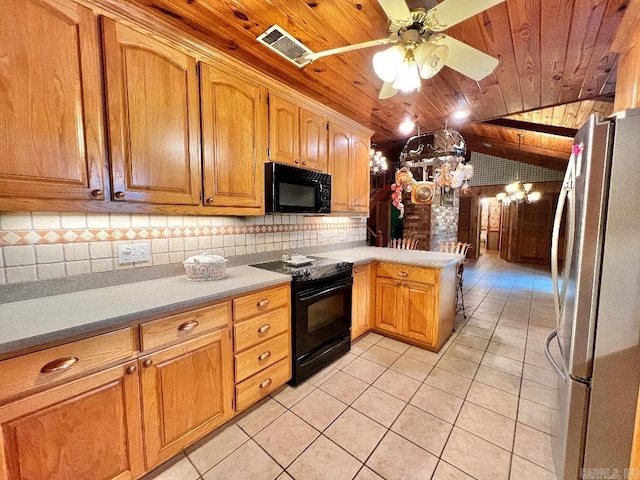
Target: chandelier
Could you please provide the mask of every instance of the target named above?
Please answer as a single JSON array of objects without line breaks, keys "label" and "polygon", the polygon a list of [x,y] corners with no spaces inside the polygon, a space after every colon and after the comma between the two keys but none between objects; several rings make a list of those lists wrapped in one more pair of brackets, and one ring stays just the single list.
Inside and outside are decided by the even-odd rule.
[{"label": "chandelier", "polygon": [[387,160],[385,156],[383,156],[381,151],[376,151],[372,148],[370,151],[370,164],[369,162],[371,176],[375,176],[384,172],[387,171],[388,167]]},{"label": "chandelier", "polygon": [[496,198],[506,209],[511,203],[520,204],[523,202],[532,203],[540,199],[541,195],[540,192],[533,192],[531,191],[533,184],[531,183],[521,183],[517,178],[514,182],[505,186],[506,192],[497,193]]}]

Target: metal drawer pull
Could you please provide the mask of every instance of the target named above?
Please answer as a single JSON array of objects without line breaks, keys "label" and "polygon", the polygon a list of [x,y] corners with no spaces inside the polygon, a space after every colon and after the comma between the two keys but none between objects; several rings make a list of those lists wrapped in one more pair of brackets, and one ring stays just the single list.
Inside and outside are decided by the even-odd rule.
[{"label": "metal drawer pull", "polygon": [[271,328],[270,324],[265,324],[258,328],[258,333],[262,334],[270,330]]},{"label": "metal drawer pull", "polygon": [[151,359],[146,359],[145,361],[144,359],[143,366],[146,368],[150,367],[153,363],[153,360]]},{"label": "metal drawer pull", "polygon": [[200,324],[195,320],[190,320],[181,324],[178,328],[179,331],[184,331],[188,332],[193,330]]},{"label": "metal drawer pull", "polygon": [[80,360],[76,357],[62,357],[64,358],[57,359],[48,363],[41,368],[41,373],[48,373],[65,370],[69,368]]},{"label": "metal drawer pull", "polygon": [[272,380],[273,379],[269,378],[265,380],[258,386],[262,389],[265,388],[266,388],[272,384]]},{"label": "metal drawer pull", "polygon": [[403,277],[408,277],[408,274],[407,273],[403,271],[399,271],[398,274],[398,276]]},{"label": "metal drawer pull", "polygon": [[270,301],[269,299],[263,299],[257,302],[257,307],[260,308],[264,307],[269,305]]},{"label": "metal drawer pull", "polygon": [[261,361],[268,359],[271,355],[271,353],[270,351],[266,351],[259,355],[258,359]]},{"label": "metal drawer pull", "polygon": [[127,367],[126,372],[128,374],[132,374],[136,372],[137,371],[137,367],[134,365],[130,365],[132,366]]}]

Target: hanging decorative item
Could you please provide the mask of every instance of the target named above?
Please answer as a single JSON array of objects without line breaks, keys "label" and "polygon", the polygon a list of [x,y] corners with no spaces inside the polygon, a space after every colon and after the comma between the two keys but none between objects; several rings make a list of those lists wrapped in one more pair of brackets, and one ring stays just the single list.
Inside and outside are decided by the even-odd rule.
[{"label": "hanging decorative item", "polygon": [[403,218],[404,214],[404,205],[402,201],[402,192],[404,191],[411,192],[414,184],[416,183],[413,175],[407,167],[404,167],[397,171],[396,170],[395,181],[391,186],[392,194],[392,203],[400,212],[399,218]]},{"label": "hanging decorative item", "polygon": [[519,204],[523,202],[532,203],[540,199],[541,195],[540,192],[532,192],[533,183],[528,183],[522,184],[517,177],[514,182],[505,186],[506,192],[497,193],[496,197],[497,201],[502,204],[507,209],[511,203]]}]

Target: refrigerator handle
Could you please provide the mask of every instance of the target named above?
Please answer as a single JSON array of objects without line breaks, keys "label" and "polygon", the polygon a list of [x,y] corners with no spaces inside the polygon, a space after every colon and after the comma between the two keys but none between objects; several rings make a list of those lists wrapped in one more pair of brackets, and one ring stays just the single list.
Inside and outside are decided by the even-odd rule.
[{"label": "refrigerator handle", "polygon": [[[559,275],[558,270],[558,248],[560,228],[563,214],[565,206],[569,197],[569,193],[573,188],[573,173],[575,169],[575,161],[573,153],[569,161],[558,200],[553,226],[551,248],[551,271],[554,303],[556,318],[559,322],[560,314],[560,294],[558,286]],[[572,236],[574,216],[574,212],[570,212],[571,218],[569,219],[570,229],[566,236],[568,241],[573,242]],[[564,258],[565,264],[571,258]],[[570,210],[575,206],[569,205]],[[565,286],[563,283],[563,291]]]},{"label": "refrigerator handle", "polygon": [[557,336],[557,328],[547,336],[545,342],[545,354],[549,362],[554,369],[563,380],[566,381],[566,376],[562,370],[557,364],[551,354],[550,349],[550,344],[553,339]]}]

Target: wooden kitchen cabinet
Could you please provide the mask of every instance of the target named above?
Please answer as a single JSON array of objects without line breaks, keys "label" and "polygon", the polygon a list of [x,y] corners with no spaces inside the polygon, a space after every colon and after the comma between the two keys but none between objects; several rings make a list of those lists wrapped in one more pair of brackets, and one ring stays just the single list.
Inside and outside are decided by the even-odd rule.
[{"label": "wooden kitchen cabinet", "polygon": [[375,294],[375,309],[374,330],[388,335],[435,351],[439,350],[449,337],[453,328],[455,313],[455,265],[440,269],[412,266],[379,261],[376,265]]},{"label": "wooden kitchen cabinet", "polygon": [[0,163],[0,197],[21,197],[20,210],[29,209],[29,202],[24,199],[104,200],[103,168],[105,160],[104,129],[98,17],[89,9],[67,0],[26,0],[22,2],[3,2],[0,20],[0,55],[2,70],[0,85],[0,143],[2,147],[2,159]]},{"label": "wooden kitchen cabinet", "polygon": [[264,164],[267,160],[268,121],[267,88],[245,75],[241,76],[202,62],[200,66],[201,85],[204,205],[211,208],[211,213],[219,214],[256,215],[264,213],[263,195],[264,189]]},{"label": "wooden kitchen cabinet", "polygon": [[63,385],[34,394],[0,407],[0,445],[0,478],[8,480],[37,479],[59,480],[96,478],[105,479],[137,478],[145,471],[143,457],[142,430],[140,418],[140,396],[136,363],[132,361]]},{"label": "wooden kitchen cabinet", "polygon": [[200,137],[199,98],[196,65],[194,58],[147,35],[124,26],[108,18],[103,18],[103,48],[113,191],[113,200],[131,202],[196,205],[201,203]]},{"label": "wooden kitchen cabinet", "polygon": [[233,416],[233,372],[230,333],[229,328],[224,328],[138,358],[142,396],[142,410],[147,470],[168,459]]},{"label": "wooden kitchen cabinet", "polygon": [[368,265],[356,266],[353,270],[353,285],[352,316],[351,339],[354,340],[368,331],[371,325],[372,309],[372,269],[370,264]]},{"label": "wooden kitchen cabinet", "polygon": [[328,171],[332,176],[332,212],[343,212],[369,214],[369,158],[370,138],[362,134],[354,133],[350,129],[335,122],[329,122],[329,154]]},{"label": "wooden kitchen cabinet", "polygon": [[327,121],[325,116],[310,111],[293,103],[283,99],[274,94],[270,94],[269,107],[270,157],[272,161],[315,170],[326,171],[327,165]]}]

